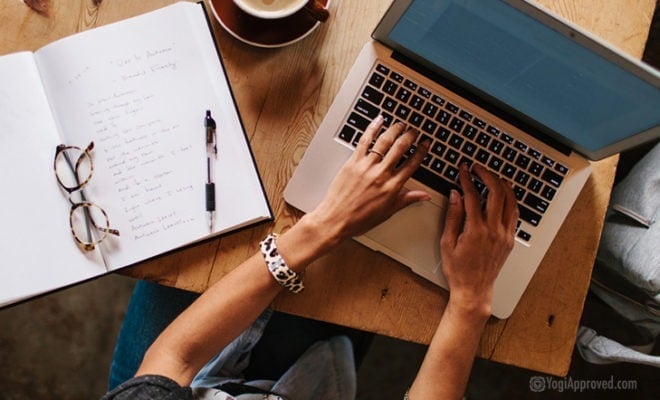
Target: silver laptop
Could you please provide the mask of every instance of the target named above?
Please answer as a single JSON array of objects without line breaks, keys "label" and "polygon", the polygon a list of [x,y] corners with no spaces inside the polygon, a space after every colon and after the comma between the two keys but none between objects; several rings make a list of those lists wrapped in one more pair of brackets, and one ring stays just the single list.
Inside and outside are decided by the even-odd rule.
[{"label": "silver laptop", "polygon": [[516,243],[495,283],[493,315],[501,319],[510,316],[591,172],[588,159],[596,160],[660,137],[660,73],[616,50],[588,33],[561,20],[558,16],[521,0],[394,0],[356,61],[285,190],[285,201],[306,212],[313,210],[322,199],[335,174],[350,155],[368,123],[380,113],[388,125],[399,119],[433,140],[431,151],[406,187],[424,189],[432,194],[432,201],[411,205],[356,240],[399,261],[421,276],[447,289],[440,265],[439,242],[449,189],[458,188],[457,173],[460,162],[479,163],[514,184],[521,216],[516,235]]}]

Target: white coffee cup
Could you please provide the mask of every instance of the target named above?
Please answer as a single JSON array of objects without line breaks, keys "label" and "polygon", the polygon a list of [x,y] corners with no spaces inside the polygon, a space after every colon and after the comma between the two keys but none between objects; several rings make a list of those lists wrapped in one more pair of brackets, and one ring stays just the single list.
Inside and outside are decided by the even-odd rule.
[{"label": "white coffee cup", "polygon": [[319,0],[233,0],[236,5],[242,10],[247,13],[258,18],[267,19],[277,19],[289,16],[304,8],[316,19],[322,22],[328,19],[328,14],[327,10]]}]

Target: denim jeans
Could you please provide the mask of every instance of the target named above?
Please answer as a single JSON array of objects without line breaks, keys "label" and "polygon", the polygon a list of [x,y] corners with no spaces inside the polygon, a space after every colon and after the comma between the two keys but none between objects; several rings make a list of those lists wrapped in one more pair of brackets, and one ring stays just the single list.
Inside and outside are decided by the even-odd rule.
[{"label": "denim jeans", "polygon": [[[212,359],[200,372],[192,385],[198,388],[209,387],[229,381],[245,383],[281,394],[292,399],[352,399],[355,395],[355,369],[370,344],[373,335],[329,324],[266,310],[255,323]],[[109,390],[134,376],[145,352],[164,328],[197,298],[198,294],[163,286],[147,281],[139,281],[136,285],[117,342],[110,373]]]}]

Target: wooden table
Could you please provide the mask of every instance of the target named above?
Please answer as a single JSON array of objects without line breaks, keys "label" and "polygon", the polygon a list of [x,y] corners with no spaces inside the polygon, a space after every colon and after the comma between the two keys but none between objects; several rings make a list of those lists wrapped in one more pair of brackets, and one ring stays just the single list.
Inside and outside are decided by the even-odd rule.
[{"label": "wooden table", "polygon": [[[284,203],[281,193],[361,48],[390,2],[381,0],[331,0],[331,20],[300,43],[279,49],[261,49],[248,46],[232,38],[214,20],[214,28],[241,114],[276,217],[274,222],[181,250],[124,270],[124,274],[190,290],[203,291],[227,272],[257,250],[258,241],[271,231],[280,232],[294,224],[301,214]],[[567,375],[576,333],[585,298],[618,158],[612,157],[593,164],[594,171],[565,223],[512,316],[506,320],[491,319],[482,337],[478,355],[483,358],[557,375]],[[274,303],[275,308],[282,311],[336,323],[420,343],[428,343],[440,319],[448,298],[447,292],[419,278],[391,259],[349,241],[308,269],[305,292],[296,296],[283,294]],[[51,0],[49,15],[40,15],[30,10],[18,0],[6,0],[0,3],[0,54],[24,50],[34,50],[60,37],[139,14],[173,2],[169,0],[138,1],[126,0]],[[656,0],[538,0],[543,4],[637,58],[642,55]]]}]

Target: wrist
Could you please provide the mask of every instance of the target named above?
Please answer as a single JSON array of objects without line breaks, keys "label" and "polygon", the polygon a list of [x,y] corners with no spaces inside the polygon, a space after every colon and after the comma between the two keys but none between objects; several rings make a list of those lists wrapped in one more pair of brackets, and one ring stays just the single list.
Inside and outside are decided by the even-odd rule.
[{"label": "wrist", "polygon": [[451,292],[448,304],[445,312],[471,322],[477,323],[486,322],[491,315],[492,311],[491,302],[488,295],[476,296],[469,295],[457,291],[457,293]]},{"label": "wrist", "polygon": [[328,252],[338,245],[342,241],[337,233],[332,231],[331,227],[322,220],[311,214],[306,214],[290,229],[277,238],[278,247],[282,256],[286,261],[290,268],[298,272],[302,272],[308,265]]}]

